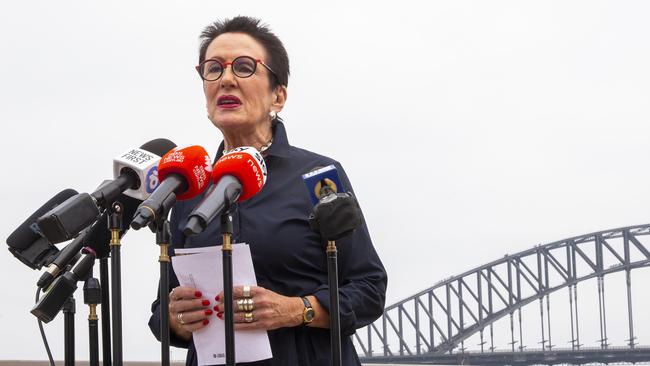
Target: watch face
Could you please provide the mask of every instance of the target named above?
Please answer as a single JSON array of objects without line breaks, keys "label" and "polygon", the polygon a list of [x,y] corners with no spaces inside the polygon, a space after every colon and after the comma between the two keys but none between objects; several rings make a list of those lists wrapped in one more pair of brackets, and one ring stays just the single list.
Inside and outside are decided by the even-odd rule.
[{"label": "watch face", "polygon": [[303,322],[304,324],[311,323],[313,320],[315,315],[315,311],[306,297],[302,297],[302,300],[304,304],[303,315]]},{"label": "watch face", "polygon": [[312,308],[309,308],[305,310],[305,314],[304,315],[305,319],[307,322],[311,322],[313,320],[315,312],[314,311]]}]

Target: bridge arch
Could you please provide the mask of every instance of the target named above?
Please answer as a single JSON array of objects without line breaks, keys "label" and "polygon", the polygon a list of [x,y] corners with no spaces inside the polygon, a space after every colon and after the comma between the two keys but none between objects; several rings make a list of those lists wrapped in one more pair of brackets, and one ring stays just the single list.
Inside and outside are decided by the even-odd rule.
[{"label": "bridge arch", "polygon": [[[571,311],[571,349],[580,350],[577,287],[578,283],[596,278],[598,282],[599,318],[601,337],[601,348],[608,348],[606,327],[607,323],[604,296],[604,277],[609,274],[624,271],[627,277],[628,312],[629,316],[629,348],[636,347],[632,319],[630,274],[633,269],[650,266],[650,245],[643,243],[643,239],[650,234],[650,224],[645,224],[591,233],[537,246],[515,254],[509,255],[439,282],[433,286],[385,308],[383,316],[375,322],[357,331],[355,340],[359,353],[364,355],[364,361],[369,361],[377,356],[385,358],[399,356],[416,358],[421,355],[441,355],[450,353],[471,336],[480,333],[482,353],[485,345],[484,332],[490,330],[494,322],[508,315],[511,319],[511,331],[513,326],[513,314],[524,306],[537,300],[540,304],[542,339],[542,349],[551,348],[550,333],[546,339],[544,333],[545,314],[543,302],[546,298],[548,328],[550,324],[549,294],[568,287]],[[512,346],[514,352],[514,335]]]}]

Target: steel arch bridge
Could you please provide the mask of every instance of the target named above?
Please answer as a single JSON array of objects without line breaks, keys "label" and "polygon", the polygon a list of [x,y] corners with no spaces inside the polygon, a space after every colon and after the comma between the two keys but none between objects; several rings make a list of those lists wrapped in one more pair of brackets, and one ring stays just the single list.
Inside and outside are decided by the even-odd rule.
[{"label": "steel arch bridge", "polygon": [[[354,337],[355,345],[363,363],[394,363],[516,365],[604,362],[602,363],[650,361],[650,346],[639,346],[635,338],[632,293],[632,270],[650,266],[650,245],[642,242],[650,242],[650,224],[646,224],[587,234],[535,247],[525,251],[502,258],[439,282],[433,286],[386,308],[383,315],[375,322],[358,330]],[[621,346],[609,344],[605,295],[605,275],[621,272],[625,275],[627,302],[626,343]],[[598,317],[598,340],[595,348],[587,348],[581,342],[578,284],[593,279],[597,281],[598,310],[592,310]],[[567,348],[557,348],[552,342],[551,309],[550,295],[564,289],[568,289],[569,317],[570,337]],[[538,303],[539,350],[527,350],[523,342],[522,307]],[[509,349],[496,349],[495,344],[494,324],[498,319],[509,319]],[[466,339],[478,336],[480,342],[477,350],[468,350],[465,346]]]}]

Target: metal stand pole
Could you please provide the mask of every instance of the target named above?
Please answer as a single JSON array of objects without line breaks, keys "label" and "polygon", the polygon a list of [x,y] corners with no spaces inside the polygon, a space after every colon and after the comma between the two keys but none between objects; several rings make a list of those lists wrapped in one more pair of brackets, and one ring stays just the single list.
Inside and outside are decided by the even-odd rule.
[{"label": "metal stand pole", "polygon": [[[330,179],[323,176],[319,182],[320,186],[316,195],[319,201],[314,208],[313,214],[309,217],[310,227],[319,233],[327,242],[326,252],[327,256],[330,311],[330,331],[331,353],[330,365],[337,366],[342,365],[341,352],[341,336],[337,258],[337,249],[335,241],[349,234],[362,223],[361,212],[355,198],[350,193],[337,193],[337,187]],[[400,311],[399,326],[402,330],[402,316]],[[400,343],[400,354],[402,354],[404,346]],[[384,341],[384,355],[387,350],[387,345]],[[417,347],[419,353],[420,347],[418,338]],[[308,183],[308,189],[312,189]],[[386,324],[384,321],[384,329]]]},{"label": "metal stand pole", "polygon": [[71,295],[66,301],[63,307],[64,319],[64,350],[65,366],[75,366],[75,340],[74,327],[75,305],[75,301],[73,296]]},{"label": "metal stand pole", "polygon": [[233,299],[232,257],[232,248],[231,237],[233,229],[232,217],[229,209],[224,211],[221,217],[221,232],[223,239],[222,254],[224,289],[225,340],[226,366],[235,366],[235,351],[234,328]]},{"label": "metal stand pole", "polygon": [[102,336],[103,366],[111,366],[112,364],[111,351],[112,353],[111,344],[111,331],[110,326],[111,322],[110,309],[109,283],[108,266],[108,258],[100,258],[100,277],[101,299],[101,316]]},{"label": "metal stand pole", "polygon": [[114,202],[111,208],[111,214],[109,217],[109,230],[111,234],[110,249],[111,247],[111,281],[113,317],[112,321],[113,329],[113,359],[116,366],[123,366],[122,336],[122,319],[121,296],[121,265],[120,250],[121,246],[120,235],[120,231],[122,227],[122,218],[123,206],[118,202]]},{"label": "metal stand pole", "polygon": [[166,366],[170,366],[170,338],[169,315],[169,266],[170,258],[168,254],[169,244],[171,241],[171,235],[169,222],[165,217],[161,222],[156,224],[156,242],[160,249],[159,261],[160,265],[160,284],[159,293],[161,312],[160,324],[161,334],[161,365]]},{"label": "metal stand pole", "polygon": [[99,354],[98,319],[96,308],[97,304],[101,302],[101,288],[99,282],[96,278],[91,277],[85,281],[84,288],[84,303],[89,306],[89,314],[88,318],[89,332],[89,366],[99,366]]},{"label": "metal stand pole", "polygon": [[327,252],[328,268],[328,279],[330,302],[330,329],[331,351],[331,360],[330,364],[333,366],[339,366],[342,364],[341,355],[341,340],[339,306],[338,280],[337,259],[337,250],[335,241],[328,241],[326,252]]}]

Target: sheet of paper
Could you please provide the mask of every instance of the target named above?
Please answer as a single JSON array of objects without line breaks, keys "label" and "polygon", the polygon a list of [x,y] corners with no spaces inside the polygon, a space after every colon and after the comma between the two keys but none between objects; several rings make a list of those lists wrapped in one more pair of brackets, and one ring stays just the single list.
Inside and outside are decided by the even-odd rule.
[{"label": "sheet of paper", "polygon": [[[210,300],[213,306],[215,302],[214,297],[223,290],[223,280],[221,246],[200,248],[180,249],[175,250],[177,256],[172,257],[172,265],[181,285],[194,287],[201,291],[204,297]],[[209,325],[193,333],[193,337],[200,366],[225,363],[225,322],[212,314]],[[235,331],[235,346],[236,362],[251,362],[271,358],[272,356],[267,332],[263,330],[257,331]],[[249,245],[243,244],[233,244],[233,285],[257,285]]]},{"label": "sheet of paper", "polygon": [[[186,248],[180,248],[174,249],[175,254],[178,255],[184,255],[201,253],[210,252],[220,252],[221,250],[221,246],[208,246],[208,247]],[[233,244],[236,245],[241,245],[239,244]]]}]

